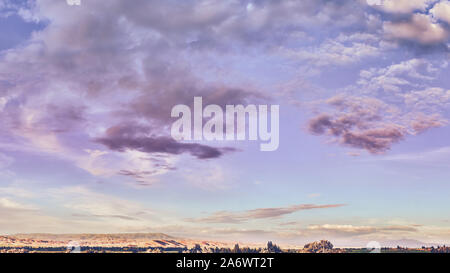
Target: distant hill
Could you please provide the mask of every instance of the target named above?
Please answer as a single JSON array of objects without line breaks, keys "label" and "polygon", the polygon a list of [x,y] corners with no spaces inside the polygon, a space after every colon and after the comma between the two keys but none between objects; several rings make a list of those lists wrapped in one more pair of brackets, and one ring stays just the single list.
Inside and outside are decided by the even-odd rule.
[{"label": "distant hill", "polygon": [[202,247],[232,247],[235,245],[231,243],[189,239],[173,237],[163,233],[129,233],[107,234],[62,234],[40,233],[33,233],[29,234],[0,235],[0,247],[60,247],[66,247],[69,242],[73,241],[78,243],[82,246],[113,247],[141,247],[145,248],[149,247],[166,248],[191,248],[198,244]]},{"label": "distant hill", "polygon": [[84,240],[169,240],[176,238],[163,233],[131,233],[109,234],[61,234],[39,233],[33,233],[31,234],[18,234],[7,236],[7,237],[20,239],[43,240],[57,241]]},{"label": "distant hill", "polygon": [[401,240],[387,241],[381,242],[381,246],[383,247],[387,247],[394,248],[398,246],[402,247],[413,248],[420,248],[423,246],[427,247],[438,246],[438,244],[432,243],[425,243],[417,240],[411,239],[399,239]]}]

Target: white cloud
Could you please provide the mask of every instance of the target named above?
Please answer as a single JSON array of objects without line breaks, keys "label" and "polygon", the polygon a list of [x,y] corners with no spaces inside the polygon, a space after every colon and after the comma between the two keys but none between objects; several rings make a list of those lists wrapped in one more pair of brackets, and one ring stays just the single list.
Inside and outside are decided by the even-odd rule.
[{"label": "white cloud", "polygon": [[384,11],[392,13],[411,13],[415,11],[424,11],[429,5],[429,4],[433,2],[433,0],[380,0],[380,5],[375,6],[377,7]]},{"label": "white cloud", "polygon": [[410,21],[404,22],[384,22],[383,27],[384,31],[388,37],[396,39],[415,41],[425,45],[429,45],[436,44],[444,42],[448,39],[449,34],[447,30],[441,25],[433,22],[431,17],[427,15],[423,14],[413,14]]},{"label": "white cloud", "polygon": [[279,51],[289,58],[308,62],[308,66],[323,67],[334,65],[342,66],[357,63],[367,58],[379,56],[382,50],[380,44],[381,40],[375,35],[363,33],[357,33],[350,35],[340,35],[334,39],[328,39],[318,46],[317,45],[306,48],[293,49],[289,48],[283,48]]},{"label": "white cloud", "polygon": [[330,224],[326,224],[322,225],[310,225],[306,230],[337,235],[340,236],[345,236],[360,235],[376,233],[392,233],[399,232],[403,233],[411,232],[415,233],[418,231],[417,228],[410,226],[359,226],[347,224],[348,225]]},{"label": "white cloud", "polygon": [[423,110],[429,110],[433,109],[435,111],[441,110],[450,107],[450,90],[446,90],[442,88],[438,87],[430,87],[425,89],[416,91],[412,91],[403,95],[405,102],[408,106]]},{"label": "white cloud", "polygon": [[399,93],[405,86],[410,87],[420,87],[424,82],[433,80],[436,78],[438,70],[435,64],[425,59],[415,59],[417,58],[390,65],[386,67],[378,69],[368,69],[360,71],[360,80],[357,81],[358,85],[357,89],[364,93],[376,94],[378,90],[390,93]]},{"label": "white cloud", "polygon": [[1,198],[0,199],[0,207],[7,209],[25,210],[29,210],[34,209],[34,207],[27,205],[22,204],[14,201],[8,198],[3,198],[5,197]]},{"label": "white cloud", "polygon": [[450,1],[443,1],[438,3],[430,10],[430,12],[434,18],[444,21],[450,24]]}]

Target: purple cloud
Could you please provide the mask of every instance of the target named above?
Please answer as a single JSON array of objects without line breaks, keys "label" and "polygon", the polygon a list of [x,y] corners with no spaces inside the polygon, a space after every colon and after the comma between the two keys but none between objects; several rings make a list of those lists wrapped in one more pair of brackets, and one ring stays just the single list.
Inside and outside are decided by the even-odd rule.
[{"label": "purple cloud", "polygon": [[213,147],[196,143],[183,143],[175,141],[173,138],[164,136],[153,136],[144,133],[149,130],[142,126],[129,124],[127,125],[118,125],[108,129],[104,137],[97,138],[95,141],[108,147],[109,149],[122,152],[128,149],[132,150],[136,150],[147,153],[163,153],[177,155],[185,153],[188,153],[199,159],[206,159],[217,158],[228,152],[236,151],[236,149],[230,147],[220,148]]},{"label": "purple cloud", "polygon": [[444,126],[447,123],[441,119],[439,115],[426,116],[422,113],[409,112],[405,114],[378,99],[372,98],[346,96],[342,95],[331,98],[326,101],[326,105],[333,107],[335,111],[331,114],[327,113],[322,113],[310,119],[307,126],[308,131],[315,135],[326,135],[340,144],[350,147],[359,149],[363,149],[373,154],[379,154],[390,150],[392,145],[401,141],[407,136],[422,133],[431,128]]}]

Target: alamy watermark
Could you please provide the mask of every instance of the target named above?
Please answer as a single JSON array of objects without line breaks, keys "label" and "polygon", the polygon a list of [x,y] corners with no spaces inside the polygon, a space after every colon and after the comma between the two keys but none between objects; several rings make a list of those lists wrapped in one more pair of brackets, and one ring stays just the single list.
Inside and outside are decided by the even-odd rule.
[{"label": "alamy watermark", "polygon": [[81,249],[80,244],[78,241],[70,241],[67,246],[67,251],[70,253],[81,253]]},{"label": "alamy watermark", "polygon": [[[269,110],[269,105],[225,105],[225,112],[221,106],[213,104],[203,107],[203,102],[202,97],[194,97],[194,103],[193,118],[190,106],[180,104],[173,107],[171,113],[172,118],[180,118],[172,124],[171,133],[172,137],[177,141],[186,140],[194,140],[199,141],[203,140],[210,141],[231,141],[235,140],[242,141],[246,140],[255,141],[260,140],[260,151],[274,151],[278,149],[279,145],[279,105],[271,105]],[[204,123],[204,118],[209,119]]]},{"label": "alamy watermark", "polygon": [[368,253],[381,253],[381,246],[379,242],[375,241],[371,241],[366,245],[366,249],[370,252]]}]

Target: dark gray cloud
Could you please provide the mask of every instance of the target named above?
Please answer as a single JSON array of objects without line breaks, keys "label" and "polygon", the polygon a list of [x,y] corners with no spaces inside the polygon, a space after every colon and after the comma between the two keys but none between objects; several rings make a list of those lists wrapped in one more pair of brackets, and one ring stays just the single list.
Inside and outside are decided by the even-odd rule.
[{"label": "dark gray cloud", "polygon": [[172,70],[164,73],[161,77],[150,80],[147,88],[148,92],[144,92],[130,103],[130,107],[124,110],[123,115],[130,117],[136,117],[145,118],[162,125],[170,124],[173,120],[170,115],[172,107],[178,104],[182,104],[187,105],[193,108],[194,96],[202,97],[203,101],[203,105],[215,104],[224,107],[225,105],[252,104],[256,104],[259,102],[266,102],[269,100],[268,96],[253,90],[240,87],[234,87],[218,84],[206,84],[194,77],[190,76],[188,71],[178,71],[176,72]]},{"label": "dark gray cloud", "polygon": [[183,143],[175,141],[174,139],[170,137],[149,135],[148,129],[139,125],[135,126],[130,124],[126,125],[119,125],[109,128],[104,137],[98,138],[94,140],[108,147],[109,149],[122,152],[128,149],[135,150],[147,153],[163,153],[177,155],[185,153],[188,153],[199,159],[206,159],[217,158],[228,152],[236,151],[236,149],[228,147],[222,148],[218,148],[195,143]]}]

